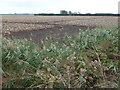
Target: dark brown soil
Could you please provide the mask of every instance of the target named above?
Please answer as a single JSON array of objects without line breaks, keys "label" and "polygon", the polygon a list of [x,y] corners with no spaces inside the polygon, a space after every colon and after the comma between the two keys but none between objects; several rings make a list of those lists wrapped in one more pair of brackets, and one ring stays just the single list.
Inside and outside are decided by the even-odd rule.
[{"label": "dark brown soil", "polygon": [[[49,37],[50,36],[55,37],[55,36],[59,38],[63,37],[65,33],[71,34],[78,33],[80,29],[87,29],[88,27],[87,26],[83,26],[71,25],[55,25],[55,27],[53,28],[49,28],[37,30],[28,31],[30,30],[15,32],[10,32],[12,33],[8,35],[8,34],[3,36],[8,37],[23,38],[27,38],[29,41],[30,37],[33,41],[33,42],[38,43],[41,41],[39,40],[46,38],[44,37]],[[91,28],[92,30],[92,27]]]}]

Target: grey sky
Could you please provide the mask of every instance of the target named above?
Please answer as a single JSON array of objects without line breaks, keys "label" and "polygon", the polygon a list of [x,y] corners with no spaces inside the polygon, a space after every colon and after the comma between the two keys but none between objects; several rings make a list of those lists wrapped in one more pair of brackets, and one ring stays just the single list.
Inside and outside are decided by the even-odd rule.
[{"label": "grey sky", "polygon": [[80,11],[78,12],[82,13],[118,13],[118,1],[120,0],[0,0],[0,13],[59,13],[60,10],[64,10],[76,12]]}]

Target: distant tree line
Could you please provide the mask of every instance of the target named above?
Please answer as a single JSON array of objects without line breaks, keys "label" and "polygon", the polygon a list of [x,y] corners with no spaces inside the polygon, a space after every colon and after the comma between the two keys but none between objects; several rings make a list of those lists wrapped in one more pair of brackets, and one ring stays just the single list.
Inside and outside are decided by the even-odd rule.
[{"label": "distant tree line", "polygon": [[60,14],[64,14],[62,15],[67,14],[71,15],[74,14],[82,14],[79,12],[75,12],[62,10],[61,9]]},{"label": "distant tree line", "polygon": [[75,12],[63,10],[60,10],[60,14],[48,13],[50,14],[46,13],[35,14],[33,15],[37,15],[50,16],[120,16],[120,14],[106,13],[98,13],[92,14],[90,13],[82,14],[79,12]]}]

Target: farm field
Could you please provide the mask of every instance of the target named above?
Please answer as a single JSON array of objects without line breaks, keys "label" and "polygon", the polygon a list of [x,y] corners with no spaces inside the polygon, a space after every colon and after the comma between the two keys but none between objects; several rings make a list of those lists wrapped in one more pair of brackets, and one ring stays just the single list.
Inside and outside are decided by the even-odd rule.
[{"label": "farm field", "polygon": [[117,26],[118,24],[118,17],[114,17],[110,16],[109,17],[105,16],[42,16],[26,15],[3,15],[2,17],[3,29],[3,33],[15,32],[26,30],[35,30],[48,28],[52,28],[59,25],[59,26],[66,25],[70,25],[83,26],[100,27]]},{"label": "farm field", "polygon": [[44,16],[22,15],[2,15],[2,36],[3,34],[2,43],[2,74],[3,72],[2,79],[2,84],[3,88],[85,88],[89,87],[106,88],[119,88],[120,84],[119,73],[119,65],[120,54],[118,48],[118,17],[108,16]]},{"label": "farm field", "polygon": [[92,29],[92,28],[101,27],[108,27],[117,26],[118,24],[118,17],[114,17],[110,16],[109,17],[105,16],[43,16],[25,15],[3,15],[2,18],[2,24],[3,22],[2,31],[3,35],[5,34],[6,36],[6,33],[8,37],[11,32],[11,34],[10,36],[14,36],[18,38],[28,38],[28,40],[31,36],[34,41],[35,42],[39,43],[41,38],[42,39],[46,37],[46,36],[50,36],[54,37],[56,34],[60,34],[60,37],[62,37],[65,32],[70,33],[76,32],[76,33],[80,30],[78,29],[83,29],[88,28],[88,27]]}]

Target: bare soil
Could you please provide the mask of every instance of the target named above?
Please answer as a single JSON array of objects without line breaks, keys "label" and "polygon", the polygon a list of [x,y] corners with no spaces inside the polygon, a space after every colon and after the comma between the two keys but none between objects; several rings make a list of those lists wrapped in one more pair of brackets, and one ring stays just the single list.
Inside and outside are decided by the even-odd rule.
[{"label": "bare soil", "polygon": [[3,26],[2,32],[3,36],[8,37],[25,38],[30,39],[30,38],[35,42],[39,43],[41,39],[45,39],[43,38],[50,36],[55,37],[57,33],[58,34],[60,34],[56,37],[63,37],[64,34],[67,33],[69,34],[78,33],[79,29],[84,29],[88,28],[92,29],[98,27],[108,27],[117,26],[118,24],[118,17],[106,16],[42,16],[24,15],[3,15],[2,18],[2,28]]},{"label": "bare soil", "polygon": [[71,34],[76,33],[78,33],[80,29],[85,29],[90,28],[91,29],[95,27],[82,26],[72,25],[57,25],[52,28],[46,28],[38,30],[29,30],[31,31],[28,30],[16,32],[11,32],[11,34],[6,34],[3,36],[8,37],[23,38],[27,38],[28,40],[32,39],[32,41],[36,43],[40,43],[41,40],[47,37],[51,36],[53,38],[57,38],[55,37],[62,38],[65,34],[65,33],[73,35]]}]

